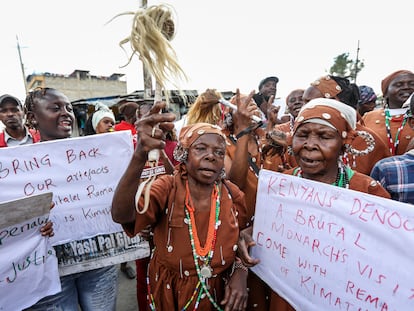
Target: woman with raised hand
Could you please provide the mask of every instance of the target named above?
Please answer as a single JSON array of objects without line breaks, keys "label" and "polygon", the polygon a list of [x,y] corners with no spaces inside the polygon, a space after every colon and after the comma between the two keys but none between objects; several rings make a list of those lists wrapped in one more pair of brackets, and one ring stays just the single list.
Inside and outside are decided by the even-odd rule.
[{"label": "woman with raised hand", "polygon": [[127,233],[132,236],[151,225],[153,229],[154,248],[148,271],[149,307],[153,310],[245,310],[247,298],[246,280],[247,270],[236,258],[237,243],[240,229],[245,227],[245,206],[243,193],[233,184],[223,178],[226,143],[220,128],[212,124],[202,123],[186,126],[180,131],[179,142],[175,151],[175,158],[181,162],[173,176],[169,175],[162,175],[151,184],[148,195],[135,198],[140,182],[139,176],[148,159],[149,150],[165,148],[165,132],[172,129],[175,115],[171,113],[159,113],[166,103],[156,103],[149,113],[136,123],[138,136],[137,147],[131,160],[115,191],[112,207],[112,216],[115,221],[121,224]]}]

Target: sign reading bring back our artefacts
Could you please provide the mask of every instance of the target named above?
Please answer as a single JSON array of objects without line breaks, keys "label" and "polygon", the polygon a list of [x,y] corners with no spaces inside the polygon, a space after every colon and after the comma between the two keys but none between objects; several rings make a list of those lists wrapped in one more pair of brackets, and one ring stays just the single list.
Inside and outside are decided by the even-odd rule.
[{"label": "sign reading bring back our artefacts", "polygon": [[414,207],[410,205],[342,188],[265,170],[260,171],[253,237],[256,242],[251,255],[260,258],[261,262],[252,270],[298,310],[412,310],[414,306],[414,283],[413,279],[414,245]]},{"label": "sign reading bring back our artefacts", "polygon": [[138,236],[131,238],[126,235],[120,225],[112,221],[111,212],[111,205],[114,191],[132,156],[133,150],[131,131],[118,132],[38,143],[30,145],[6,148],[0,148],[0,202],[49,192],[53,193],[54,206],[50,213],[50,218],[54,225],[55,236],[51,238],[51,242],[55,247],[61,275],[87,270],[131,260],[149,255],[148,243]]}]

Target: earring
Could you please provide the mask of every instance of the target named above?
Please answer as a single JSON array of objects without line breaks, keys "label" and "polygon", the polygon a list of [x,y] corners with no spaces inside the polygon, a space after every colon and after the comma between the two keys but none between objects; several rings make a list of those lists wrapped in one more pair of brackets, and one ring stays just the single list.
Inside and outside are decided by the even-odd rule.
[{"label": "earring", "polygon": [[223,167],[220,173],[220,179],[225,179],[226,177],[226,172],[224,168]]},{"label": "earring", "polygon": [[366,155],[374,150],[375,146],[375,140],[371,134],[365,131],[356,131],[357,135],[361,137],[365,140],[367,146],[366,149],[360,150],[358,150],[350,146],[349,148],[349,152],[355,156],[361,156]]}]

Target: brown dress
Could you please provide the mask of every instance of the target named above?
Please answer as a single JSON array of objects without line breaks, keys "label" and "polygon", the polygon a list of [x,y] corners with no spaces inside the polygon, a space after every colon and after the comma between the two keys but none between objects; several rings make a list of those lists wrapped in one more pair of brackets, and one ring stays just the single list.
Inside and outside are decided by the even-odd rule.
[{"label": "brown dress", "polygon": [[[289,141],[292,134],[292,126],[291,121],[280,124],[277,124],[274,128],[277,130],[284,132],[287,136]],[[284,156],[288,165],[288,166],[293,167],[297,166],[297,163],[295,157],[287,151],[286,151]],[[275,167],[273,164],[273,168],[266,168],[271,170],[276,171],[274,168]],[[268,161],[266,158],[266,162]]]},{"label": "brown dress", "polygon": [[[263,289],[262,296],[249,297],[249,301],[252,301],[253,304],[250,304],[248,310],[257,310],[282,311],[295,310],[289,303],[268,287]],[[352,177],[349,182],[349,189],[358,191],[386,198],[391,198],[390,194],[377,182],[370,177],[363,174],[355,171]],[[284,173],[292,176],[295,169],[291,169],[284,172]]]},{"label": "brown dress", "polygon": [[[391,156],[391,154],[388,147],[377,133],[368,127],[361,124],[357,123],[356,127],[356,131],[365,131],[371,134],[375,141],[375,145],[373,151],[365,155],[357,156],[352,155],[351,153],[347,153],[349,165],[353,170],[357,171],[366,175],[370,175],[372,169],[375,164],[380,160],[387,157]],[[366,149],[367,145],[364,139],[360,136],[356,136],[351,144],[352,148],[353,148],[359,151]]]},{"label": "brown dress", "polygon": [[[263,281],[253,272],[250,269],[248,273],[247,285],[249,289],[249,293],[247,310],[270,310],[268,309],[257,309],[252,306],[256,304],[256,300],[260,301],[260,303],[265,302],[265,297],[270,295],[271,291],[267,284]],[[257,189],[258,183],[258,177],[255,172],[251,165],[250,166],[246,178],[246,184],[243,190],[245,194],[246,206],[247,210],[248,226],[252,225],[252,223],[255,211]],[[228,135],[228,140],[226,150],[226,155],[232,160],[235,156],[236,148],[236,144]],[[251,158],[259,170],[262,166],[260,150],[256,157]],[[230,135],[228,132],[225,134]]]},{"label": "brown dress", "polygon": [[[152,185],[149,208],[145,214],[137,214],[135,223],[124,225],[124,230],[132,236],[138,233],[149,225],[153,226],[154,235],[153,239],[155,247],[149,266],[149,275],[150,291],[157,310],[181,310],[190,300],[199,280],[195,266],[189,231],[189,227],[185,222],[185,207],[184,207],[186,192],[185,182],[186,177],[180,168],[173,176],[165,175],[158,178]],[[218,227],[213,258],[210,264],[212,271],[212,277],[208,279],[209,291],[214,300],[219,305],[224,296],[225,280],[231,271],[235,256],[236,247],[239,235],[239,228],[245,228],[245,211],[244,194],[231,182],[227,181],[221,185],[221,194],[219,219],[221,223]],[[195,221],[200,242],[203,246],[207,238],[210,211],[199,211],[195,210]],[[199,310],[215,310],[208,297],[200,299]],[[197,296],[189,305],[188,310],[193,310]],[[204,263],[198,259],[198,263],[201,268]],[[144,201],[140,200],[140,209]]]},{"label": "brown dress", "polygon": [[[385,118],[385,112],[383,108],[374,110],[365,114],[362,118],[366,127],[368,127],[380,136],[387,148],[389,148],[389,142],[386,129]],[[409,122],[406,122],[402,130],[399,134],[399,144],[397,149],[395,155],[400,155],[404,153],[410,140],[414,137],[414,129],[410,126]],[[390,130],[393,142],[395,142],[396,134],[402,123],[402,117],[393,117],[390,122]]]}]

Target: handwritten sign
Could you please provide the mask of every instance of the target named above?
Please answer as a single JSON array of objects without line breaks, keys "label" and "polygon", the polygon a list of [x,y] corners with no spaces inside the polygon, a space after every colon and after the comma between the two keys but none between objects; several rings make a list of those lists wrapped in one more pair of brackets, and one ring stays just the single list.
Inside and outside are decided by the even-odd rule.
[{"label": "handwritten sign", "polygon": [[52,209],[50,217],[55,225],[55,236],[52,241],[54,245],[96,235],[102,233],[118,232],[122,230],[121,226],[113,222],[110,213],[112,198],[117,184],[132,156],[133,151],[131,134],[128,130],[111,133],[44,142],[30,145],[0,149],[0,202],[21,197],[48,192],[53,192],[53,200],[56,206]]},{"label": "handwritten sign", "polygon": [[121,226],[113,221],[110,213],[113,194],[120,178],[124,172],[133,154],[132,136],[129,130],[111,133],[44,142],[31,145],[5,148],[0,148],[0,202],[21,197],[29,197],[40,193],[53,192],[53,200],[55,206],[50,213],[50,218],[54,224],[55,235],[51,240],[59,259],[59,268],[60,276],[93,269],[139,258],[149,255],[149,244],[139,237],[132,238],[126,237]]},{"label": "handwritten sign", "polygon": [[48,238],[41,236],[40,228],[47,222],[52,198],[51,192],[0,204],[0,212],[1,216],[0,224],[0,310],[21,310],[31,306],[43,297],[57,293],[61,290],[57,265],[57,261],[53,247],[48,242]]},{"label": "handwritten sign", "polygon": [[256,273],[277,292],[299,310],[414,310],[414,283],[412,275],[414,258],[414,206],[358,192],[266,170],[260,171],[253,237],[257,244],[252,249],[252,256],[260,258],[262,262],[251,270]]}]

